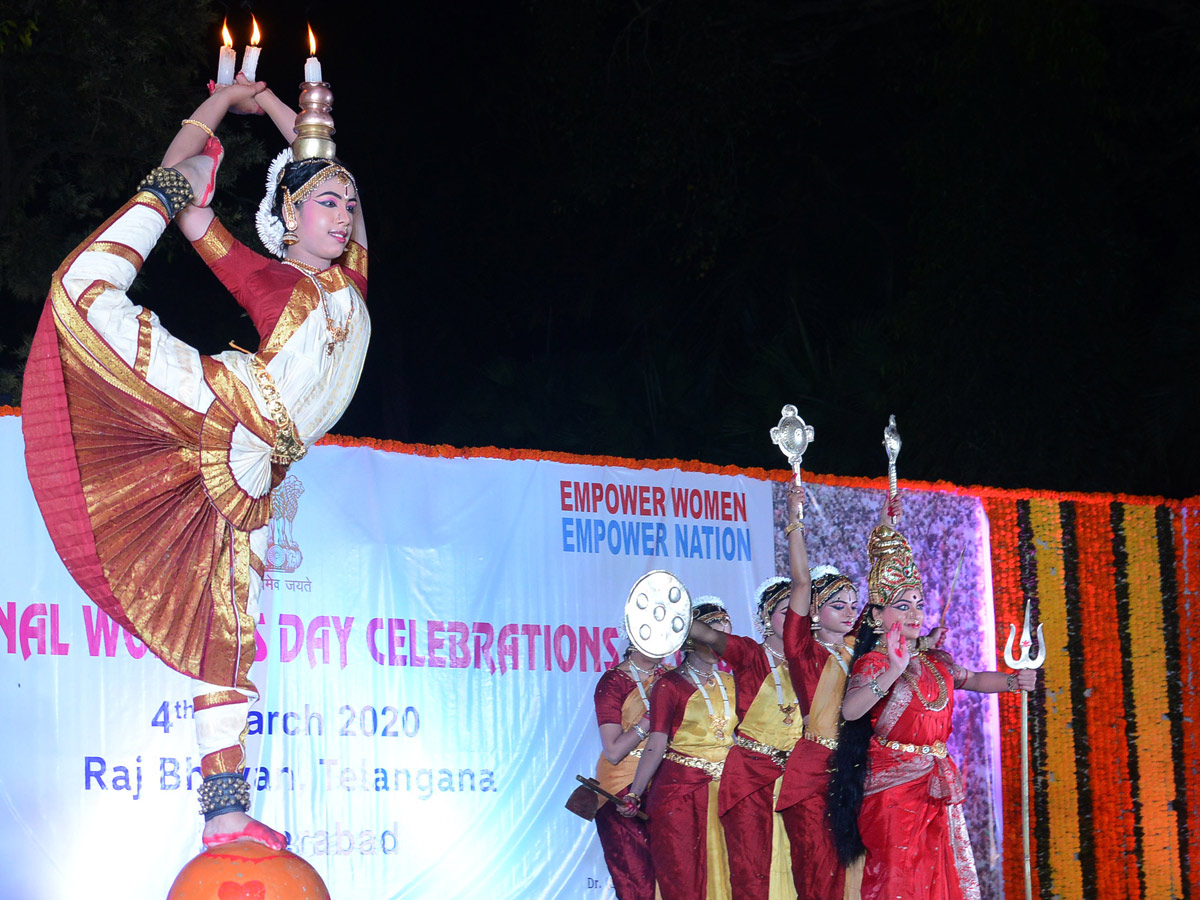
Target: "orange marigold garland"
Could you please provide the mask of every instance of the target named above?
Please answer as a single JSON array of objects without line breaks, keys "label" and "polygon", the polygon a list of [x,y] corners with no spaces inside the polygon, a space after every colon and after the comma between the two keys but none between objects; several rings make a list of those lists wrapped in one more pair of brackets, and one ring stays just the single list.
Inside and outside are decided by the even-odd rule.
[{"label": "orange marigold garland", "polygon": [[1183,823],[1188,835],[1185,858],[1185,883],[1192,897],[1200,896],[1200,726],[1200,648],[1194,640],[1194,629],[1188,627],[1200,608],[1200,544],[1195,538],[1200,532],[1200,508],[1183,508],[1172,511],[1172,517],[1176,571],[1177,610],[1180,623],[1180,676],[1183,707],[1180,717],[1184,722],[1182,755],[1187,799],[1184,808],[1186,815]]},{"label": "orange marigold garland", "polygon": [[1066,634],[1066,652],[1064,661],[1069,675],[1070,734],[1073,745],[1073,774],[1075,778],[1077,831],[1079,846],[1078,859],[1082,895],[1089,898],[1097,895],[1097,876],[1095,862],[1095,830],[1093,826],[1094,798],[1091,779],[1091,757],[1093,748],[1090,742],[1089,719],[1085,681],[1085,674],[1089,664],[1083,633],[1084,612],[1081,606],[1081,593],[1076,502],[1065,501],[1059,504],[1062,555],[1061,565]]},{"label": "orange marigold garland", "polygon": [[1088,758],[1088,768],[1094,802],[1092,817],[1096,895],[1097,900],[1118,900],[1139,895],[1135,868],[1126,863],[1134,855],[1132,795],[1128,775],[1128,748],[1124,735],[1122,664],[1120,639],[1117,623],[1113,537],[1109,505],[1101,503],[1078,503],[1075,510],[1080,581],[1081,631],[1086,654],[1084,686],[1088,712],[1088,742],[1093,751]]},{"label": "orange marigold garland", "polygon": [[1050,840],[1045,848],[1052,880],[1048,884],[1052,893],[1064,897],[1084,897],[1080,861],[1080,826],[1076,785],[1076,761],[1071,696],[1062,554],[1062,535],[1059,502],[1035,498],[1028,503],[1037,602],[1037,621],[1042,624],[1047,647],[1047,662],[1041,673],[1041,694],[1045,713],[1040,722],[1039,734],[1045,767],[1043,784],[1039,801],[1045,805],[1045,819],[1038,826],[1048,828]]}]

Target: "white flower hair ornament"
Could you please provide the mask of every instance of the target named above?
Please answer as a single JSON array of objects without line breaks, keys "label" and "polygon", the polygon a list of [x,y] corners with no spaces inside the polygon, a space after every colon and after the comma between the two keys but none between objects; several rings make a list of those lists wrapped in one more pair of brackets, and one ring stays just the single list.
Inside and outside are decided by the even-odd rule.
[{"label": "white flower hair ornament", "polygon": [[279,153],[269,166],[266,181],[266,193],[258,208],[255,219],[257,232],[265,248],[272,254],[281,259],[285,257],[283,239],[286,229],[281,217],[273,212],[274,199],[284,166],[293,160],[292,148],[288,147]]}]

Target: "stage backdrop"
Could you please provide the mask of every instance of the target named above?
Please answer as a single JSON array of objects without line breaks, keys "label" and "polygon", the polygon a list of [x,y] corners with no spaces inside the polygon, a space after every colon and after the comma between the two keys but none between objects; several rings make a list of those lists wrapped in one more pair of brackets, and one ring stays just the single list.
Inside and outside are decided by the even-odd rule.
[{"label": "stage backdrop", "polygon": [[[601,672],[625,647],[618,631],[622,603],[636,577],[658,567],[676,572],[694,593],[724,597],[739,632],[749,633],[752,590],[763,578],[787,570],[780,534],[785,473],[744,472],[692,463],[546,458],[491,449],[416,448],[336,439],[312,451],[278,490],[254,677],[263,694],[252,719],[254,814],[290,834],[292,847],[320,870],[335,897],[612,897],[593,827],[562,808],[578,773],[592,773],[599,748],[590,694]],[[181,865],[199,849],[198,772],[187,680],[167,669],[85,600],[56,558],[25,480],[19,417],[0,417],[0,720],[9,739],[0,744],[4,896],[53,900],[89,895],[162,896]],[[905,493],[905,532],[912,538],[935,620],[959,559],[964,561],[950,610],[951,650],[970,668],[994,667],[998,635],[992,605],[992,566],[1008,594],[999,622],[1019,621],[1021,597],[1034,594],[1047,621],[1076,604],[1075,624],[1046,634],[1054,659],[1046,702],[1034,706],[1040,813],[1036,852],[1040,896],[1092,897],[1081,850],[1098,866],[1105,840],[1122,842],[1138,872],[1123,882],[1137,892],[1106,895],[1159,897],[1151,867],[1174,865],[1163,882],[1178,885],[1187,872],[1186,811],[1196,774],[1182,763],[1193,732],[1154,715],[1187,695],[1122,660],[1122,645],[1094,653],[1098,672],[1118,679],[1094,699],[1067,643],[1092,626],[1078,612],[1091,563],[1080,561],[1076,503],[929,485]],[[1015,698],[959,695],[953,751],[970,782],[968,817],[987,898],[1021,894],[1019,827],[1015,770]],[[1123,535],[1118,559],[1125,599],[1109,597],[1134,652],[1151,656],[1168,612],[1161,596],[1157,624],[1139,625],[1146,584],[1171,582],[1169,602],[1182,604],[1196,571],[1185,506],[1131,506],[1111,500],[1107,526]],[[1123,752],[1103,759],[1128,795],[1125,832],[1086,838],[1107,781],[1073,807],[1067,802],[1062,743],[1080,706],[1115,700],[1167,742],[1152,748],[1130,737]],[[814,477],[809,487],[808,537],[812,562],[832,562],[865,582],[865,539],[879,513],[884,483]],[[1150,789],[1120,780],[1140,760],[1143,776],[1156,760],[1175,768]],[[1190,672],[1177,632],[1164,674]],[[1154,540],[1147,545],[1122,522],[1148,515]],[[1093,713],[1085,738],[1097,730],[1129,719]],[[1077,872],[1078,894],[1063,890],[1065,870]],[[1072,710],[1063,709],[1067,689],[1081,693]]]}]

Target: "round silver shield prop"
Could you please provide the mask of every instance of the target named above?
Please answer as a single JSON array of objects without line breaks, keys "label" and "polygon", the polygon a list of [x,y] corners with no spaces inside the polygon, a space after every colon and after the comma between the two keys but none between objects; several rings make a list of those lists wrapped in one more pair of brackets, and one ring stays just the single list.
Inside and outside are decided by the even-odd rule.
[{"label": "round silver shield prop", "polygon": [[660,658],[671,655],[681,648],[688,635],[692,613],[692,601],[687,589],[675,575],[665,570],[655,570],[644,575],[635,582],[626,601],[624,622],[627,634],[634,648],[649,657]]}]

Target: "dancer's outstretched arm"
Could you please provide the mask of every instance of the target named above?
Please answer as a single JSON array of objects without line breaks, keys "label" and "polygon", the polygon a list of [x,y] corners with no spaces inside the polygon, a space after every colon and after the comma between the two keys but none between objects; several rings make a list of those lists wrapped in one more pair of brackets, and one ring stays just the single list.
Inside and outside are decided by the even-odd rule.
[{"label": "dancer's outstretched arm", "polygon": [[802,617],[809,616],[811,601],[811,577],[803,526],[791,527],[801,522],[803,499],[803,488],[793,485],[787,493],[788,518],[790,531],[787,536],[791,583],[789,607],[792,612]]},{"label": "dancer's outstretched arm", "polygon": [[969,672],[962,688],[966,690],[984,693],[993,693],[1027,691],[1031,691],[1036,687],[1037,669],[1021,669],[1012,673],[998,672],[1000,671]]},{"label": "dancer's outstretched arm", "polygon": [[201,103],[182,125],[163,157],[162,166],[178,168],[192,184],[196,199],[179,213],[175,220],[188,240],[197,240],[205,234],[214,217],[208,206],[215,184],[216,170],[219,166],[223,152],[218,141],[210,137],[228,112],[255,113],[259,109],[254,97],[265,89],[265,82],[246,82],[216,88],[208,99]]}]

